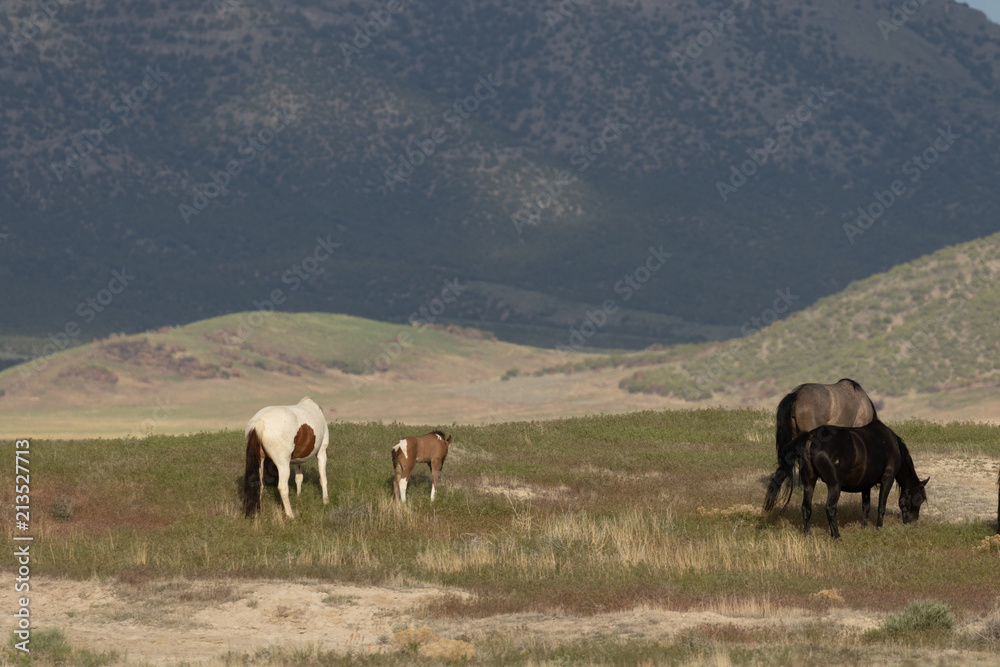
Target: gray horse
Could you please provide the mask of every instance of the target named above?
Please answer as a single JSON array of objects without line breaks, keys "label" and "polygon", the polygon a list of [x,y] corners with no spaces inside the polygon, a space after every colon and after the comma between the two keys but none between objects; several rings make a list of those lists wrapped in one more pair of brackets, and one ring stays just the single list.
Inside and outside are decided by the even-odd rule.
[{"label": "gray horse", "polygon": [[827,425],[846,427],[862,427],[877,419],[876,410],[870,398],[856,381],[844,378],[834,384],[809,383],[800,385],[782,399],[777,408],[776,449],[779,453],[782,447],[801,433],[807,433],[820,426]]}]

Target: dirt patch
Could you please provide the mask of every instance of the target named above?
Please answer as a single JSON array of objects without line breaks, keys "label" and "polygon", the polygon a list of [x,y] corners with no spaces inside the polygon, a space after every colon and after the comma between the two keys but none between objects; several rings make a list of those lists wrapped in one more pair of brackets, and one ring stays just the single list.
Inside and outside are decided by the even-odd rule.
[{"label": "dirt patch", "polygon": [[187,352],[184,347],[173,344],[159,343],[152,345],[147,338],[133,339],[123,339],[114,336],[106,342],[101,343],[97,349],[98,358],[114,362],[137,366],[149,367],[164,370],[179,376],[197,379],[206,379],[218,377],[239,377],[238,372],[225,370],[216,365],[203,362]]},{"label": "dirt patch", "polygon": [[[506,638],[517,645],[553,646],[590,638],[611,637],[627,641],[671,641],[681,633],[707,629],[724,634],[797,631],[817,622],[839,628],[846,634],[856,634],[878,626],[884,615],[848,609],[836,604],[820,611],[781,607],[762,600],[741,604],[721,604],[715,609],[680,611],[644,606],[625,611],[581,617],[558,613],[514,613],[475,619],[421,619],[420,610],[444,595],[469,597],[465,591],[428,587],[358,586],[319,582],[162,580],[137,583],[55,580],[32,577],[32,612],[33,628],[61,628],[72,646],[97,651],[116,651],[130,664],[223,664],[224,655],[252,655],[267,648],[307,649],[356,655],[399,651],[418,644],[421,656],[450,660],[471,658],[478,643]],[[828,590],[818,595],[832,599]]]},{"label": "dirt patch", "polygon": [[32,614],[33,628],[62,628],[72,646],[100,651],[114,650],[127,657],[127,663],[171,664],[182,661],[201,664],[217,662],[228,652],[255,654],[258,649],[272,646],[305,647],[311,644],[323,650],[359,654],[397,650],[389,644],[396,628],[417,622],[411,611],[444,594],[462,595],[466,593],[435,588],[365,587],[315,582],[245,581],[194,581],[176,580],[145,582],[138,585],[114,582],[57,580],[32,577]]},{"label": "dirt patch", "polygon": [[[430,587],[367,587],[316,582],[167,580],[138,583],[32,579],[32,616],[35,628],[62,628],[73,646],[100,651],[116,650],[132,663],[214,662],[229,652],[253,655],[258,649],[274,646],[300,648],[311,644],[324,651],[361,654],[400,650],[400,629],[427,627],[436,644],[458,651],[489,635],[509,633],[515,630],[547,642],[566,641],[600,635],[634,638],[665,637],[706,624],[729,625],[751,628],[803,624],[817,618],[813,613],[797,610],[748,615],[709,612],[678,612],[643,607],[625,612],[583,617],[554,613],[508,614],[473,620],[429,620],[416,617],[417,611],[443,595],[469,597],[467,592]],[[875,627],[876,617],[837,611],[845,627]]]},{"label": "dirt patch", "polygon": [[547,487],[523,483],[513,480],[500,480],[488,478],[481,478],[477,483],[465,487],[468,491],[498,495],[502,495],[517,500],[525,501],[532,500],[554,500],[565,498],[570,491],[569,487],[562,485],[555,487]]},{"label": "dirt patch", "polygon": [[588,475],[629,481],[658,479],[662,479],[667,476],[663,471],[657,470],[652,470],[641,473],[630,473],[606,468],[602,468],[589,464],[584,464],[573,468],[574,472],[580,473]]},{"label": "dirt patch", "polygon": [[91,387],[104,388],[110,388],[115,386],[120,378],[113,372],[101,367],[92,365],[75,365],[62,369],[59,373],[59,378],[73,378],[81,380],[87,385]]},{"label": "dirt patch", "polygon": [[921,517],[932,517],[938,521],[957,522],[968,521],[995,524],[997,520],[997,467],[1000,461],[986,456],[955,456],[915,456],[914,464],[920,479],[931,477],[927,486],[928,502],[921,511]]}]

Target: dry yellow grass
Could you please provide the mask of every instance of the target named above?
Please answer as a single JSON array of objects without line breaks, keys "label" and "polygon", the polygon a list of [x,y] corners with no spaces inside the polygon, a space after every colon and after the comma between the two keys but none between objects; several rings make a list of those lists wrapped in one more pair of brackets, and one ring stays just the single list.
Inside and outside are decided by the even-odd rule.
[{"label": "dry yellow grass", "polygon": [[736,537],[726,527],[719,527],[705,539],[691,541],[679,531],[670,512],[629,510],[615,517],[594,517],[585,512],[563,514],[541,521],[536,531],[531,520],[514,518],[509,531],[497,536],[431,542],[419,553],[418,563],[432,573],[451,574],[468,571],[482,573],[497,570],[530,571],[542,577],[560,571],[599,569],[606,573],[626,573],[641,565],[664,578],[684,574],[731,573],[788,573],[817,576],[830,568],[842,565],[843,552],[832,541],[810,539],[795,531],[768,532],[749,538],[745,535]]}]

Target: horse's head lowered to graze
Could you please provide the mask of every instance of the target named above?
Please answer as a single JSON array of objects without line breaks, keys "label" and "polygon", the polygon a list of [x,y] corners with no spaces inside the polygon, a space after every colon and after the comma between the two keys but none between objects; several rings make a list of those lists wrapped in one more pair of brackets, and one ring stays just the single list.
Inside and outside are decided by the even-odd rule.
[{"label": "horse's head lowered to graze", "polygon": [[915,522],[919,519],[919,513],[922,504],[926,503],[927,497],[925,487],[929,481],[929,477],[910,488],[903,489],[901,485],[898,503],[904,524]]},{"label": "horse's head lowered to graze", "polygon": [[452,438],[439,431],[433,431],[424,435],[404,437],[392,447],[391,454],[394,471],[394,480],[393,484],[395,498],[401,502],[406,502],[406,491],[410,476],[414,467],[418,463],[428,463],[432,474],[431,492],[430,497],[432,502],[435,498],[437,481],[447,455]]}]

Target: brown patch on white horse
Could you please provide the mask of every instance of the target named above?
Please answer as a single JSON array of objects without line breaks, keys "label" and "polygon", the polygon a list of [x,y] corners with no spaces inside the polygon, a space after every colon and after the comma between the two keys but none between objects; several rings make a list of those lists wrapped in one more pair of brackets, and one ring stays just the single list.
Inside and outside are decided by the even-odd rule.
[{"label": "brown patch on white horse", "polygon": [[421,436],[411,436],[403,438],[392,448],[391,453],[395,476],[393,484],[395,498],[399,501],[405,503],[406,499],[406,490],[411,473],[417,463],[427,463],[431,470],[432,479],[430,501],[435,499],[437,481],[447,455],[452,438],[439,431],[434,431]]},{"label": "brown patch on white horse", "polygon": [[307,459],[314,449],[316,439],[314,430],[307,424],[303,424],[299,428],[295,435],[294,442],[295,446],[291,456],[291,460]]}]

